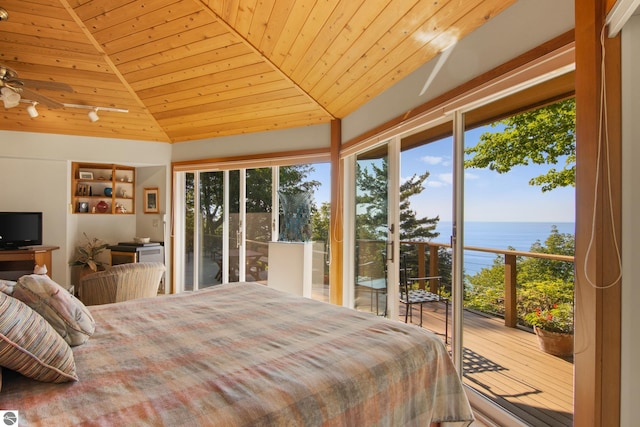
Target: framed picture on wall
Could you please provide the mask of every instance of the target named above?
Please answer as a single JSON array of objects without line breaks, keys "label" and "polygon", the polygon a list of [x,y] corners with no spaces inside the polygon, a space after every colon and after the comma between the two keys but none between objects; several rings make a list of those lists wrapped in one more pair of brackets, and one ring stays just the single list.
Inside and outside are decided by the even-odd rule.
[{"label": "framed picture on wall", "polygon": [[158,188],[144,188],[144,213],[159,213],[159,192]]}]

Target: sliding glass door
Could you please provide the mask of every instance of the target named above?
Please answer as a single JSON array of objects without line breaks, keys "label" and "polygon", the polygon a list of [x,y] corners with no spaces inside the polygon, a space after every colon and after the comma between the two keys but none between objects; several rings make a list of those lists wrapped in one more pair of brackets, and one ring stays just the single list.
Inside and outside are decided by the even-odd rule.
[{"label": "sliding glass door", "polygon": [[217,171],[215,172],[202,172],[198,174],[199,194],[196,241],[198,246],[196,253],[198,258],[197,266],[198,288],[208,287],[220,283],[220,265],[222,249],[222,234],[224,219],[222,206],[224,176],[223,172]]},{"label": "sliding glass door", "polygon": [[304,240],[313,240],[313,282],[314,298],[328,300],[328,185],[330,167],[321,167],[317,172],[312,163],[279,167],[252,168],[217,171],[192,171],[176,172],[174,187],[179,209],[174,210],[176,267],[176,291],[195,290],[223,283],[250,281],[268,284],[269,242],[279,240],[279,191],[304,193],[312,205],[313,227],[308,219],[297,235]]},{"label": "sliding glass door", "polygon": [[273,238],[272,232],[273,210],[273,168],[259,168],[257,169],[246,169],[246,175],[245,232],[244,259],[240,261],[244,267],[244,280],[268,283],[268,244]]},{"label": "sliding glass door", "polygon": [[356,155],[355,164],[355,216],[354,267],[355,273],[352,300],[355,309],[374,313],[383,316],[387,315],[388,282],[387,277],[387,260],[393,257],[392,247],[389,242],[389,205],[388,200],[389,178],[389,167],[388,148],[386,144]]}]

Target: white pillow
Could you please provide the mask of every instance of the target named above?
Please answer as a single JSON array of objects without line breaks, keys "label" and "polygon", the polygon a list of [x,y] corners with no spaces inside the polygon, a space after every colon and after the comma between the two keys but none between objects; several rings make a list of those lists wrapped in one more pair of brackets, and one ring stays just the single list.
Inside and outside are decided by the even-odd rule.
[{"label": "white pillow", "polygon": [[14,289],[12,296],[20,300],[44,317],[69,345],[74,346],[84,344],[95,331],[95,321],[86,306],[78,299],[46,275],[31,274],[20,277]]},{"label": "white pillow", "polygon": [[73,352],[70,347],[44,318],[19,300],[0,292],[0,366],[14,370],[30,378],[40,381],[58,383],[78,380]]},{"label": "white pillow", "polygon": [[16,283],[17,282],[8,280],[0,279],[0,292],[2,292],[8,295],[12,295]]}]

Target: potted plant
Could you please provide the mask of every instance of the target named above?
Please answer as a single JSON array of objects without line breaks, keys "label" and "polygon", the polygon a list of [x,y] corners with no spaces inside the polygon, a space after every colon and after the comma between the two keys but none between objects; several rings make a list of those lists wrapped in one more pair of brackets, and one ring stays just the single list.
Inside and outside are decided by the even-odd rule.
[{"label": "potted plant", "polygon": [[78,247],[76,256],[74,260],[70,262],[70,266],[82,266],[82,270],[87,270],[86,274],[100,270],[104,270],[104,263],[98,259],[98,255],[102,253],[109,245],[105,242],[96,238],[89,238],[84,232],[83,234],[86,240],[85,244]]},{"label": "potted plant", "polygon": [[541,350],[554,355],[563,357],[567,357],[573,355],[573,344],[574,322],[573,305],[569,303],[562,303],[560,304],[554,304],[550,307],[542,308],[539,307],[525,316],[525,320],[532,326],[538,338],[538,342]]}]

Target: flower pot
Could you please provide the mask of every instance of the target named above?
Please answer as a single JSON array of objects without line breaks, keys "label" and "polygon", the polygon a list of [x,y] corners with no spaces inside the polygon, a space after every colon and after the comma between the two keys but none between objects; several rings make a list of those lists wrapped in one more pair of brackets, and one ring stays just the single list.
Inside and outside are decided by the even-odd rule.
[{"label": "flower pot", "polygon": [[556,356],[565,357],[573,356],[574,336],[570,333],[562,333],[546,331],[537,327],[533,327],[538,339],[539,348],[545,352]]}]

